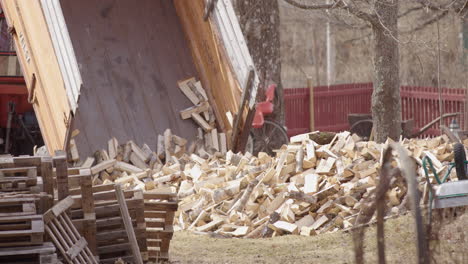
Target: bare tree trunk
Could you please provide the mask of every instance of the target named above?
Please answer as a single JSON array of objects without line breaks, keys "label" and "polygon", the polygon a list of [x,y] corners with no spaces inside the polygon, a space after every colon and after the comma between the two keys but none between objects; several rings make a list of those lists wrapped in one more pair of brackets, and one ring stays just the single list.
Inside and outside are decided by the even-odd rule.
[{"label": "bare tree trunk", "polygon": [[399,56],[398,29],[398,0],[381,0],[375,2],[375,10],[378,15],[380,25],[373,25],[374,47],[374,72],[375,70],[374,90],[372,96],[372,113],[375,132],[375,140],[378,142],[385,142],[388,137],[397,140],[402,132],[401,125],[401,108],[399,66]]},{"label": "bare tree trunk", "polygon": [[[280,22],[278,0],[235,0],[235,7],[240,19],[241,27],[246,38],[247,44],[260,78],[261,83],[265,88],[271,83],[277,84],[274,114],[270,117],[284,125],[285,120],[284,110],[283,89],[281,79],[280,35],[279,30]],[[264,90],[260,90],[262,100],[263,99]]]}]

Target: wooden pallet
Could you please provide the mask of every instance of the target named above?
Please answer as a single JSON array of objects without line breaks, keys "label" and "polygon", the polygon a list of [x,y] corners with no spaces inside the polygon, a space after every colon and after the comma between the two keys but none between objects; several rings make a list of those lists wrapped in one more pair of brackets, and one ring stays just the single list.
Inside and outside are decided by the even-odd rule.
[{"label": "wooden pallet", "polygon": [[165,260],[169,260],[169,251],[170,241],[173,235],[173,225],[174,215],[178,208],[177,197],[176,193],[168,193],[146,192],[144,194],[145,202],[144,202],[147,239],[149,259],[154,261]]},{"label": "wooden pallet", "polygon": [[56,248],[51,242],[47,242],[39,246],[16,247],[0,248],[0,263],[4,263],[41,264],[57,264],[62,263],[57,260]]},{"label": "wooden pallet", "polygon": [[52,197],[44,192],[31,194],[32,193],[20,193],[11,192],[7,193],[0,193],[0,217],[7,216],[12,213],[25,215],[38,214],[42,214],[46,212],[50,207]]},{"label": "wooden pallet", "polygon": [[43,244],[44,226],[43,219],[42,215],[17,215],[11,214],[10,216],[2,217],[0,219],[0,247],[9,246],[37,245]]},{"label": "wooden pallet", "polygon": [[36,170],[37,182],[34,186],[30,186],[24,190],[0,190],[0,192],[10,191],[8,192],[16,191],[20,191],[23,193],[35,193],[44,192],[50,197],[43,197],[42,207],[37,207],[38,213],[42,214],[46,211],[52,207],[53,203],[54,192],[54,188],[52,174],[53,168],[52,163],[52,159],[48,157],[19,156],[21,157],[16,157],[0,158],[0,169],[19,169],[23,170],[26,168],[35,168]]},{"label": "wooden pallet", "polygon": [[79,223],[74,220],[77,219],[72,217],[74,223],[78,230],[88,242],[89,247],[94,256],[97,256],[96,235],[96,219],[94,205],[92,183],[92,177],[89,169],[81,170],[74,170],[68,169],[66,173],[70,175],[67,178],[67,184],[69,185],[68,192],[73,195],[74,203],[71,208],[71,210],[76,210],[76,208],[80,208],[82,213]]},{"label": "wooden pallet", "polygon": [[12,156],[4,158],[0,158],[0,169],[7,168],[31,167],[36,167],[39,171],[41,167],[43,160],[44,157],[34,156],[28,156],[10,157]]},{"label": "wooden pallet", "polygon": [[18,216],[28,215],[32,215],[36,214],[36,203],[39,198],[26,198],[23,197],[19,198],[0,198],[0,217],[5,217],[13,215]]},{"label": "wooden pallet", "polygon": [[[100,263],[113,263],[119,258],[132,261],[133,257],[119,206],[116,196],[115,185],[111,184],[95,186],[91,186],[92,179],[89,169],[81,169],[74,172],[79,174],[68,176],[68,183],[70,187],[69,192],[73,197],[76,200],[71,208],[71,216],[75,225],[83,236],[88,236],[87,240],[95,242],[89,246],[95,255],[99,255]],[[140,250],[144,259],[147,259],[146,232],[143,203],[143,196],[141,192],[137,191],[124,191],[124,194],[134,228]]]},{"label": "wooden pallet", "polygon": [[[96,235],[97,251],[100,257],[101,263],[113,263],[117,257],[132,257],[131,248],[122,218],[119,205],[115,197],[115,190],[109,190],[103,191],[101,185],[101,191],[93,193],[96,217]],[[125,191],[124,193],[130,216],[133,224],[137,239],[141,252],[144,257],[147,255],[146,250],[146,229],[144,219],[143,200],[141,192],[129,191]],[[74,217],[82,215],[81,210],[72,210],[72,216]],[[109,184],[108,188],[114,188],[114,184]],[[76,224],[79,226],[79,220]]]},{"label": "wooden pallet", "polygon": [[67,263],[84,264],[97,264],[97,262],[88,246],[86,239],[81,236],[69,217],[66,212],[74,203],[73,197],[69,196],[58,203],[44,214],[45,230],[61,253]]},{"label": "wooden pallet", "polygon": [[33,167],[24,167],[20,168],[8,168],[0,169],[0,192],[28,192],[35,193],[39,192],[42,188],[42,178],[37,176],[37,168]]}]

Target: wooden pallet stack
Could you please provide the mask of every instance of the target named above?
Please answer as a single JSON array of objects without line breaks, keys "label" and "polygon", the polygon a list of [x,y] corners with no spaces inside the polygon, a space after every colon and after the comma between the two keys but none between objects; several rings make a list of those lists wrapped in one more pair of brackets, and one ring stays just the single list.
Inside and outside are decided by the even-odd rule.
[{"label": "wooden pallet stack", "polygon": [[44,220],[46,232],[60,252],[64,259],[67,263],[86,264],[98,264],[98,262],[92,253],[85,238],[81,236],[72,222],[67,212],[74,202],[72,197],[69,196],[60,201],[44,214]]},{"label": "wooden pallet stack", "polygon": [[151,191],[153,192],[144,192],[144,212],[146,223],[147,241],[148,247],[149,259],[156,262],[162,260],[169,260],[169,249],[174,230],[173,225],[174,215],[178,208],[177,195],[174,193]]},{"label": "wooden pallet stack", "polygon": [[0,158],[0,263],[58,263],[57,255],[53,244],[44,241],[45,228],[43,216],[44,212],[49,209],[52,203],[52,195],[43,192],[44,189],[50,191],[52,169],[50,159],[43,159],[39,157],[22,157],[16,158],[9,157],[5,158]]},{"label": "wooden pallet stack", "polygon": [[[89,242],[89,246],[94,255],[99,256],[100,263],[113,263],[120,258],[126,261],[133,261],[133,255],[127,233],[125,229],[119,204],[117,200],[114,184],[110,184],[91,186],[92,178],[91,169],[79,169],[79,174],[75,175],[70,175],[68,178],[70,186],[69,193],[74,198],[74,202],[71,208],[71,216],[75,225],[79,231]],[[142,191],[137,190],[125,190],[124,195],[133,224],[135,233],[142,258],[147,260],[146,232],[146,228],[144,216],[144,204]]]}]

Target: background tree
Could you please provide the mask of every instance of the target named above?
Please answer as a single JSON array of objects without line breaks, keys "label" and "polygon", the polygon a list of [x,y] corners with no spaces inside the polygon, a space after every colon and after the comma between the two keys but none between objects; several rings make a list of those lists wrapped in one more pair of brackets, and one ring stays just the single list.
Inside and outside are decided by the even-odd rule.
[{"label": "background tree", "polygon": [[[277,0],[233,0],[236,11],[238,15],[242,30],[246,39],[248,47],[259,75],[260,81],[264,88],[271,83],[277,83],[275,106],[274,112],[271,117],[282,124],[285,122],[283,93],[283,88],[281,80],[281,69],[280,40],[279,25],[280,21],[278,4]],[[263,96],[264,91],[260,91],[260,96]]]},{"label": "background tree", "polygon": [[[467,8],[467,0],[441,0],[437,1],[421,0],[414,0],[401,2],[397,0],[345,0],[329,0],[327,4],[322,1],[322,4],[317,4],[321,1],[309,1],[283,0],[298,8],[310,10],[328,10],[330,18],[356,28],[369,27],[373,38],[374,89],[372,97],[372,112],[375,131],[375,140],[382,143],[389,137],[397,140],[401,133],[401,113],[399,59],[399,41],[398,19],[415,12],[425,12],[420,24],[416,25],[412,30],[418,30],[434,23],[452,11],[462,15],[466,13]],[[360,21],[365,25],[355,23]],[[313,3],[307,5],[303,2]],[[405,8],[400,8],[404,4]]]}]

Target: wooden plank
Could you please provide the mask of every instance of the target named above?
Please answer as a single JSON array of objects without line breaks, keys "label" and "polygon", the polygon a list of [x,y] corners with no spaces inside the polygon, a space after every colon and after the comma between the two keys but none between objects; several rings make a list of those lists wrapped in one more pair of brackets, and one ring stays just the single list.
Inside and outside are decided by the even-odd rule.
[{"label": "wooden plank", "polygon": [[212,131],[211,129],[212,146],[218,151],[220,151],[220,147],[218,137],[218,133],[217,129],[213,129]]},{"label": "wooden plank", "polygon": [[273,226],[278,229],[281,230],[288,232],[292,234],[298,234],[298,226],[294,224],[289,223],[284,221],[278,221],[274,223]]},{"label": "wooden plank", "polygon": [[137,167],[143,170],[148,168],[148,166],[134,151],[132,154],[131,152],[130,159],[131,163]]},{"label": "wooden plank", "polygon": [[331,173],[331,171],[336,161],[336,159],[332,157],[328,157],[326,160],[322,159],[319,164],[316,171],[317,174],[327,174]]},{"label": "wooden plank", "polygon": [[[52,159],[50,158],[43,158],[41,164],[41,174],[43,179],[44,185],[44,190],[50,197],[46,203],[47,203],[44,209],[46,210],[50,209],[53,205],[54,197],[55,196],[54,189],[53,168],[52,163]],[[40,212],[43,213],[45,212]]]},{"label": "wooden plank", "polygon": [[120,184],[116,184],[115,187],[116,194],[118,202],[120,206],[120,210],[121,212],[122,218],[125,228],[131,247],[135,263],[139,264],[143,264],[143,262],[142,258],[133,226],[131,220],[123,192],[122,191]]},{"label": "wooden plank", "polygon": [[71,260],[72,259],[76,258],[81,251],[87,246],[87,241],[82,237],[78,240],[79,241],[72,246],[72,247],[67,250],[66,254],[70,256]]},{"label": "wooden plank", "polygon": [[190,79],[178,81],[178,85],[180,89],[183,93],[194,105],[198,105],[200,102],[199,98],[196,95],[191,89],[188,83],[196,80],[194,78],[190,78]]},{"label": "wooden plank", "polygon": [[114,166],[114,169],[118,169],[119,170],[124,171],[131,174],[134,173],[138,173],[143,172],[143,170],[137,167],[127,163],[123,162],[117,161]]},{"label": "wooden plank", "polygon": [[193,83],[193,84],[195,88],[198,92],[199,93],[201,94],[204,100],[204,101],[208,101],[208,97],[200,81],[197,81]]},{"label": "wooden plank", "polygon": [[210,124],[205,121],[200,115],[196,113],[192,113],[191,116],[194,121],[206,132],[210,132],[213,128]]},{"label": "wooden plank", "polygon": [[304,175],[305,184],[304,185],[304,193],[306,194],[310,194],[315,193],[319,190],[318,185],[320,177],[318,174],[312,173],[308,173]]},{"label": "wooden plank", "polygon": [[150,155],[146,154],[140,147],[133,142],[131,142],[131,148],[134,154],[141,160],[145,163],[149,161],[150,157]]},{"label": "wooden plank", "polygon": [[118,143],[117,139],[114,137],[112,137],[108,142],[108,150],[109,158],[111,159],[115,159],[117,155]]},{"label": "wooden plank", "polygon": [[111,160],[106,160],[92,167],[91,168],[91,174],[94,175],[99,173],[100,172],[110,168],[114,166],[114,164],[115,166],[117,161],[114,159],[109,159]]},{"label": "wooden plank", "polygon": [[61,214],[66,210],[72,206],[74,202],[73,198],[70,196],[68,196],[64,199],[63,199],[57,203],[57,204],[44,214],[44,221],[46,225],[56,217],[60,214]]},{"label": "wooden plank", "polygon": [[144,153],[147,160],[146,162],[149,162],[152,156],[153,156],[153,152],[150,147],[146,144],[143,144],[142,148],[141,148]]},{"label": "wooden plank", "polygon": [[191,118],[191,114],[194,113],[200,114],[201,113],[209,110],[210,108],[210,106],[208,102],[203,102],[199,104],[183,110],[179,112],[183,120],[190,118]]},{"label": "wooden plank", "polygon": [[68,168],[67,161],[65,156],[57,156],[53,158],[53,165],[55,166],[56,170],[56,175],[58,200],[60,200],[64,199],[68,196],[69,192],[68,175]]},{"label": "wooden plank", "polygon": [[53,244],[49,242],[45,242],[43,245],[23,247],[18,247],[0,248],[0,256],[24,255],[34,254],[38,254],[42,255],[51,254],[55,253],[55,248]]},{"label": "wooden plank", "polygon": [[164,142],[165,158],[165,162],[167,163],[171,160],[172,152],[171,154],[172,142],[172,133],[170,129],[166,129],[164,133]]},{"label": "wooden plank", "polygon": [[80,160],[80,155],[79,157],[78,149],[76,143],[74,139],[70,139],[69,147],[71,160],[76,162]]},{"label": "wooden plank", "polygon": [[325,224],[329,220],[327,216],[325,215],[322,216],[313,223],[315,224],[312,224],[311,228],[315,230],[316,230]]},{"label": "wooden plank", "polygon": [[[314,103],[314,89],[312,81],[312,78],[308,77],[307,78],[307,86],[309,89],[309,102],[310,100],[309,107],[309,117],[310,115],[309,125],[310,131],[315,131],[315,113],[314,108],[315,110]],[[318,67],[316,64],[315,67]]]},{"label": "wooden plank", "polygon": [[83,164],[82,163],[81,167],[86,168],[91,168],[93,165],[95,161],[95,158],[91,157],[87,157],[87,158]]},{"label": "wooden plank", "polygon": [[227,152],[227,141],[226,134],[224,133],[219,133],[219,139],[220,151],[223,155],[224,154]]},{"label": "wooden plank", "polygon": [[219,219],[210,222],[202,226],[196,228],[196,231],[203,232],[211,231],[212,230],[223,223],[225,221],[221,219]]}]

